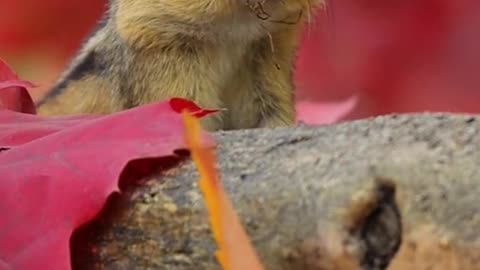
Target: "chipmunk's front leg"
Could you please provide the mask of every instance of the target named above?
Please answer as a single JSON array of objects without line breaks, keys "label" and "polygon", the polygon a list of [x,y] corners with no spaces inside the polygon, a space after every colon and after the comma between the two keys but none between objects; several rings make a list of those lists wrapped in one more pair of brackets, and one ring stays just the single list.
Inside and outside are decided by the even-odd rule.
[{"label": "chipmunk's front leg", "polygon": [[295,121],[294,87],[289,79],[287,79],[287,75],[283,71],[273,67],[270,72],[268,80],[266,77],[264,88],[260,91],[263,91],[261,101],[260,118],[258,127],[274,128],[277,127],[285,127],[294,125]]},{"label": "chipmunk's front leg", "polygon": [[286,112],[277,112],[277,114],[272,115],[264,117],[260,122],[260,123],[258,127],[263,128],[267,128],[286,127],[293,126],[295,123],[295,119],[294,117],[290,117],[290,113]]},{"label": "chipmunk's front leg", "polygon": [[258,127],[262,128],[263,127],[269,128],[293,126],[295,123],[295,113],[293,101],[282,100],[284,101],[277,101],[277,104],[270,104],[272,105],[265,104],[264,110],[262,114],[262,118],[260,119]]},{"label": "chipmunk's front leg", "polygon": [[264,42],[269,42],[265,47],[264,57],[271,58],[261,62],[260,71],[260,78],[262,78],[261,88],[258,92],[261,106],[260,111],[260,118],[258,127],[270,127],[291,126],[295,124],[295,89],[293,81],[293,72],[294,56],[297,44],[297,35],[293,29],[291,31],[287,31],[276,34],[272,34],[272,47],[269,40]]}]

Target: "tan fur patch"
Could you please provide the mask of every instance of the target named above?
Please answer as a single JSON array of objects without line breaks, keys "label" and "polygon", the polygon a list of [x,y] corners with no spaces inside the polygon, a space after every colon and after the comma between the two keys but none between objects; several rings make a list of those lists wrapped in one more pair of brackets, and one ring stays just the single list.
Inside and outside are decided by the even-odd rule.
[{"label": "tan fur patch", "polygon": [[114,100],[110,94],[114,88],[108,81],[90,76],[82,80],[71,83],[67,91],[64,91],[38,108],[38,114],[44,116],[70,115],[77,114],[93,113],[94,114],[109,114],[114,112],[120,110],[119,106],[116,106]]}]

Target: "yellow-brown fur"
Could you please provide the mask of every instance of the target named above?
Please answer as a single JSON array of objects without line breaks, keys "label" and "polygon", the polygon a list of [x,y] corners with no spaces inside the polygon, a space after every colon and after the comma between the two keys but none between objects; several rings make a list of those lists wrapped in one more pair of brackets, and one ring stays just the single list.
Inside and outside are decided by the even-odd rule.
[{"label": "yellow-brown fur", "polygon": [[39,113],[43,115],[53,115],[87,113],[97,113],[106,114],[174,97],[183,97],[194,101],[204,108],[226,108],[220,115],[203,120],[203,126],[209,130],[286,126],[294,123],[294,88],[292,80],[293,64],[301,33],[314,8],[320,5],[323,0],[113,0],[104,25],[90,38],[56,87],[55,93],[46,98],[39,106]]}]

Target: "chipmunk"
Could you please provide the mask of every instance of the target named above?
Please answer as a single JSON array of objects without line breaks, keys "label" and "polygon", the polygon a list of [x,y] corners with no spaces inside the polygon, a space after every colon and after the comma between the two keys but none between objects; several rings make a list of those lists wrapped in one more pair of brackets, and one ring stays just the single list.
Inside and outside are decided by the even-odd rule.
[{"label": "chipmunk", "polygon": [[296,53],[304,27],[315,9],[323,4],[322,0],[110,0],[105,16],[52,90],[38,105],[38,114],[47,116],[90,113],[97,114],[107,114],[174,97],[190,99],[203,108],[225,108],[220,114],[202,120],[202,126],[209,131],[247,128],[289,126],[295,123],[293,68]]}]

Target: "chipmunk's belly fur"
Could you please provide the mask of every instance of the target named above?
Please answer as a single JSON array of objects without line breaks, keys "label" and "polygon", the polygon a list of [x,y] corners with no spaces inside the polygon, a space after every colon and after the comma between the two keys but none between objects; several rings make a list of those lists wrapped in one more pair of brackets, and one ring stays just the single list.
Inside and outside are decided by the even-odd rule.
[{"label": "chipmunk's belly fur", "polygon": [[204,46],[183,54],[167,55],[153,52],[135,56],[139,59],[133,63],[134,69],[138,74],[143,74],[141,79],[128,92],[136,96],[132,98],[140,103],[134,106],[175,97],[181,97],[193,100],[203,108],[220,108],[225,110],[216,116],[208,118],[205,124],[211,129],[228,129],[251,128],[257,126],[260,112],[252,106],[256,97],[256,79],[254,59],[247,53],[254,48],[245,46],[223,45],[216,47]]}]

